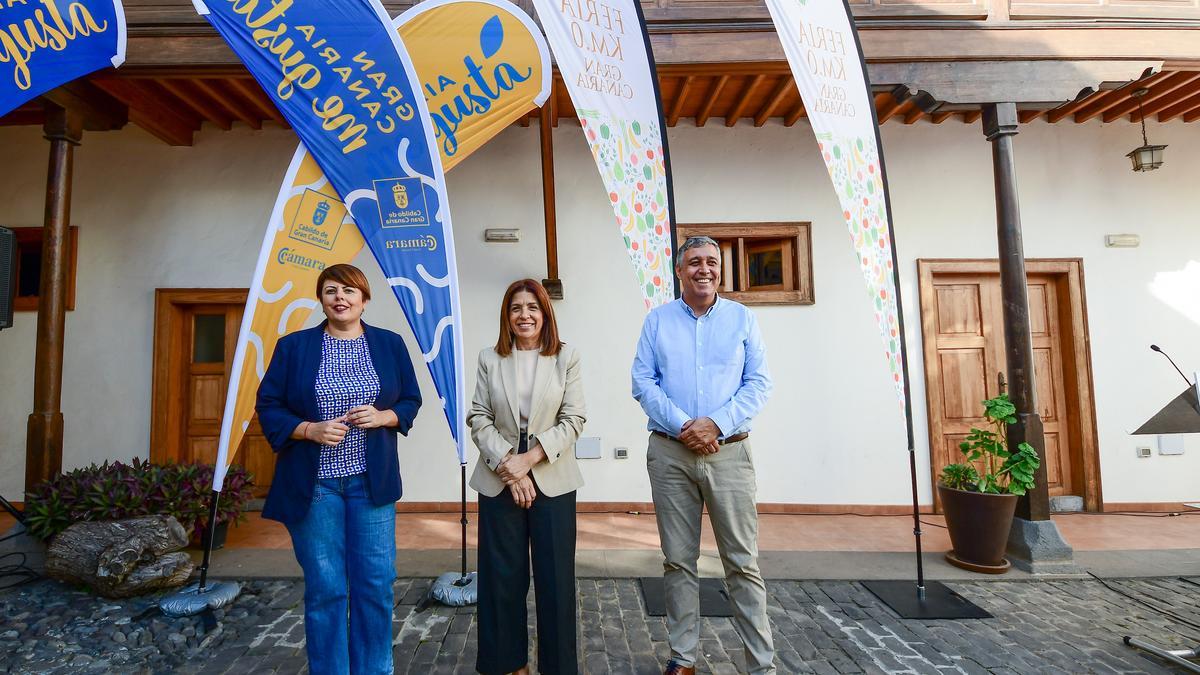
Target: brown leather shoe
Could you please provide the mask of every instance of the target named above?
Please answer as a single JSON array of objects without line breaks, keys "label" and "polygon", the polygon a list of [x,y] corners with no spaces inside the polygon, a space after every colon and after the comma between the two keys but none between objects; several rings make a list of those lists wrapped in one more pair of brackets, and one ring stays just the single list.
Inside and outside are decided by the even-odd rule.
[{"label": "brown leather shoe", "polygon": [[685,666],[673,660],[668,663],[663,675],[695,675],[696,671],[694,667]]}]

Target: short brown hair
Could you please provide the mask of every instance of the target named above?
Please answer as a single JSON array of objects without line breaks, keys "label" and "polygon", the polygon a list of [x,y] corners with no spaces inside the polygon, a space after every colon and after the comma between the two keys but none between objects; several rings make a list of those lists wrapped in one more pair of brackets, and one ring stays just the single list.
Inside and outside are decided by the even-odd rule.
[{"label": "short brown hair", "polygon": [[516,293],[526,291],[533,294],[543,314],[543,323],[541,335],[542,348],[540,353],[545,356],[558,355],[563,344],[560,340],[555,317],[548,293],[542,285],[535,280],[527,278],[512,283],[505,292],[501,305],[499,334],[495,350],[502,358],[511,355],[515,339],[511,329],[508,315],[511,302]]},{"label": "short brown hair", "polygon": [[327,281],[333,281],[339,284],[355,288],[361,292],[364,300],[371,300],[371,294],[369,284],[363,272],[358,268],[349,264],[334,264],[321,271],[316,283],[316,295],[319,300],[323,287]]}]

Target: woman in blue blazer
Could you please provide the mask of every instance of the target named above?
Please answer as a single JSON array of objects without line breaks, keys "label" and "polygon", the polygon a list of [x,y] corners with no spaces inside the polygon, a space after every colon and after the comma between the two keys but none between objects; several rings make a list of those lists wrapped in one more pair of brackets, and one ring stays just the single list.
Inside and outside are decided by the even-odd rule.
[{"label": "woman in blue blazer", "polygon": [[365,324],[360,318],[371,294],[367,280],[358,268],[340,264],[326,268],[317,279],[317,295],[327,319],[320,326],[292,333],[280,339],[258,392],[256,408],[265,437],[277,454],[274,476],[263,511],[263,517],[285,523],[292,538],[295,555],[303,570],[305,582],[305,623],[310,670],[313,674],[392,673],[391,635],[395,548],[395,504],[402,492],[397,449],[397,432],[407,435],[422,401],[407,347],[397,333]]}]

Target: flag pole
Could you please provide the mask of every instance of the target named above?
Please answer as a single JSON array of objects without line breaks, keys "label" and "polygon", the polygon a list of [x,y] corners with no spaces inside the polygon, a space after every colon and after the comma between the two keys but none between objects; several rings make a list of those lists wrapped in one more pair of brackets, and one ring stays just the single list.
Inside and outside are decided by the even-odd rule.
[{"label": "flag pole", "polygon": [[[910,375],[900,274],[887,172],[877,111],[872,101],[870,109],[879,163],[891,256],[900,358],[900,367],[904,397],[904,412],[911,490],[916,572],[915,585],[904,581],[866,581],[863,585],[903,618],[991,618],[989,614],[937,581],[927,585],[924,577],[921,527]],[[868,69],[849,0],[841,0],[858,54],[868,100],[872,100],[870,79]]]},{"label": "flag pole", "polygon": [[[673,174],[671,166],[666,118],[664,114],[660,84],[651,41],[640,0],[632,3],[636,10],[644,42],[660,125],[660,134],[662,145],[671,249],[673,254],[679,244],[673,186]],[[670,263],[674,293],[674,297],[680,297],[681,291],[678,277],[675,271],[674,259]]]}]

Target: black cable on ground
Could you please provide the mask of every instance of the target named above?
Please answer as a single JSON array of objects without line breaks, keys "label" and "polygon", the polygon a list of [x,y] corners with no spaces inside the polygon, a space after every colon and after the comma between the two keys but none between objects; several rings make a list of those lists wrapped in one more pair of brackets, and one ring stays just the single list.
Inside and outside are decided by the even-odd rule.
[{"label": "black cable on ground", "polygon": [[18,562],[5,564],[0,562],[0,591],[5,591],[15,588],[40,580],[42,576],[26,564],[27,557],[24,552],[16,551],[0,555],[1,562],[11,557],[18,557]]},{"label": "black cable on ground", "polygon": [[[1099,582],[1109,590],[1135,602],[1159,614],[1170,618],[1179,623],[1186,625],[1195,629],[1200,630],[1200,624],[1179,615],[1171,611],[1155,605],[1148,602],[1144,599],[1110,584],[1104,579],[1089,571],[1088,575]],[[1182,636],[1194,642],[1200,643],[1200,639],[1198,639],[1193,636]]]}]

